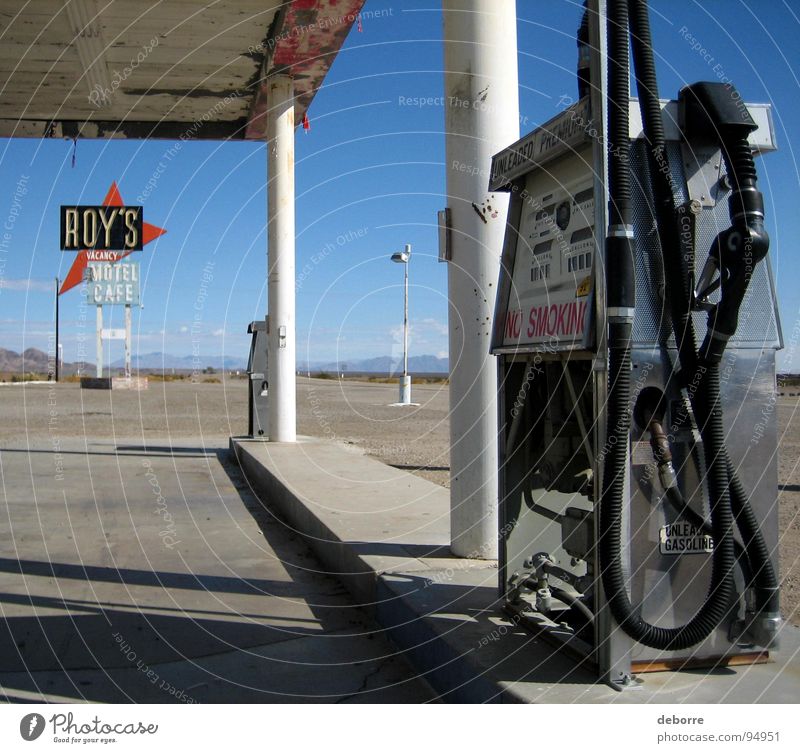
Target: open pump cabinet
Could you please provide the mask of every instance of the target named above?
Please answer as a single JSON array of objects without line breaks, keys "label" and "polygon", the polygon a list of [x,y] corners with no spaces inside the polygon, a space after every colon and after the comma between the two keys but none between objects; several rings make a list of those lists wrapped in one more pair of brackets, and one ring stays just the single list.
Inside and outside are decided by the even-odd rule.
[{"label": "open pump cabinet", "polygon": [[[590,0],[585,18],[583,96],[549,122],[494,157],[489,189],[511,192],[492,342],[500,376],[500,590],[507,608],[524,625],[554,640],[614,687],[624,688],[645,671],[765,662],[778,643],[776,426],[774,411],[764,411],[775,393],[775,351],[783,346],[753,156],[776,149],[769,105],[745,104],[733,86],[715,83],[687,86],[674,101],[658,100],[645,1]],[[638,100],[629,97],[628,42],[632,42]]]}]

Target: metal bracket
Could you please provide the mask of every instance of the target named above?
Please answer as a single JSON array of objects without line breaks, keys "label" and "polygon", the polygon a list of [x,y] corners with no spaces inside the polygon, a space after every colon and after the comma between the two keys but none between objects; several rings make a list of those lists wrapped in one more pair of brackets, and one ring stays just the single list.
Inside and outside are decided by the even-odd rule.
[{"label": "metal bracket", "polygon": [[684,170],[686,177],[689,198],[694,201],[698,201],[701,207],[707,207],[712,208],[716,206],[717,201],[721,200],[727,191],[722,180],[722,156],[717,146],[700,146],[682,141],[680,146]]}]

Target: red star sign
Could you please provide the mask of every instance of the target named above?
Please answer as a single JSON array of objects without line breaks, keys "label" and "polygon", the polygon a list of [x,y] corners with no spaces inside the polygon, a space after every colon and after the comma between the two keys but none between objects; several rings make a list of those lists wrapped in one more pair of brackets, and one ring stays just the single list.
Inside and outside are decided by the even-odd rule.
[{"label": "red star sign", "polygon": [[[59,296],[81,283],[89,261],[93,261],[96,254],[103,254],[103,261],[117,262],[129,255],[133,251],[121,252],[98,252],[82,250],[77,255],[59,291]],[[145,245],[167,232],[164,229],[143,221],[142,243]],[[103,202],[103,206],[125,206],[117,186],[116,182],[112,182],[111,186]]]}]

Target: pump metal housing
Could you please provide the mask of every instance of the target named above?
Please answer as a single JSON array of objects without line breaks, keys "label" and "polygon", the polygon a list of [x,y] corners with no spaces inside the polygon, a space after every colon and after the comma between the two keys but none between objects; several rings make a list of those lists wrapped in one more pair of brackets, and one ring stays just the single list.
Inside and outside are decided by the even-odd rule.
[{"label": "pump metal housing", "polygon": [[[682,651],[661,651],[632,642],[608,613],[599,579],[597,506],[606,447],[608,373],[606,284],[602,248],[607,225],[605,99],[602,86],[494,157],[489,189],[511,192],[491,350],[498,363],[500,447],[500,590],[508,610],[530,628],[542,632],[581,660],[594,664],[600,677],[620,688],[635,674],[655,670],[767,661],[770,639],[741,630],[749,596],[739,573],[728,616],[703,642]],[[647,175],[649,168],[637,100],[631,100],[630,132],[636,295],[632,342],[632,418],[623,525],[623,557],[631,600],[647,621],[668,627],[683,624],[696,612],[708,589],[713,539],[680,516],[664,499],[664,489],[675,482],[694,511],[707,518],[709,501],[703,486],[703,460],[695,433],[685,427],[678,413],[685,410],[675,373],[677,359],[664,298],[664,278]],[[777,569],[778,540],[775,393],[775,356],[783,344],[771,269],[768,259],[756,266],[739,317],[739,327],[726,349],[720,372],[728,452],[746,489]],[[731,189],[719,146],[685,137],[676,100],[661,102],[676,205],[684,217],[680,231],[691,235],[697,253],[692,265],[699,279],[714,238],[728,225],[728,199]],[[776,149],[770,105],[745,105],[758,127],[749,137],[755,155]],[[672,467],[656,465],[646,422],[655,407],[672,448]],[[595,81],[605,81],[604,43],[596,22],[591,30]],[[705,329],[705,313],[695,313],[698,332]]]}]

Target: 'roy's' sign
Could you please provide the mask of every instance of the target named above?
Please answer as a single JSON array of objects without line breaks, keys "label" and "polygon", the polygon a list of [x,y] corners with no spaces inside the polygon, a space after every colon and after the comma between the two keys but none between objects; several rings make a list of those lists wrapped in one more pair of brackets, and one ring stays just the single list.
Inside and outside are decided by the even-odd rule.
[{"label": "'roy's' sign", "polygon": [[69,251],[94,250],[137,251],[143,248],[143,214],[141,206],[104,206],[61,206],[60,225],[60,246],[62,250]]}]

